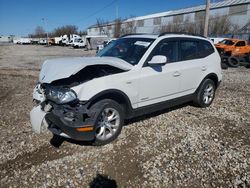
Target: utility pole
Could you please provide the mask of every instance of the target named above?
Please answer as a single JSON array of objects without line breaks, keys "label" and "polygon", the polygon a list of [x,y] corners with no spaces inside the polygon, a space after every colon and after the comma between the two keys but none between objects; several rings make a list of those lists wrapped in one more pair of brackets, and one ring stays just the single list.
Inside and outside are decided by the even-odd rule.
[{"label": "utility pole", "polygon": [[119,7],[118,2],[119,4],[118,0],[117,0],[116,5],[116,17],[117,21],[119,17]]},{"label": "utility pole", "polygon": [[208,35],[208,30],[209,22],[209,18],[210,4],[210,0],[206,0],[206,10],[205,17],[204,32],[204,36],[207,37]]},{"label": "utility pole", "polygon": [[47,25],[45,19],[46,18],[42,18],[43,23],[44,21],[45,28],[45,32],[47,30],[46,34],[47,38],[47,46],[49,46],[48,36],[48,32]]}]

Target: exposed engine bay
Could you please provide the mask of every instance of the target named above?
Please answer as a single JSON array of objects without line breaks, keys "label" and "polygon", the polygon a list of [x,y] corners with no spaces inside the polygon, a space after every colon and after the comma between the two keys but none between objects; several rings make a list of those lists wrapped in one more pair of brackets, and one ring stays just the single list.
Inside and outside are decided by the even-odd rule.
[{"label": "exposed engine bay", "polygon": [[123,72],[125,72],[125,71],[115,67],[107,65],[91,65],[93,66],[88,66],[84,68],[75,74],[70,76],[70,77],[57,80],[54,81],[49,84],[49,85],[54,86],[64,86],[73,87],[88,81],[92,80],[92,79],[106,76]]}]

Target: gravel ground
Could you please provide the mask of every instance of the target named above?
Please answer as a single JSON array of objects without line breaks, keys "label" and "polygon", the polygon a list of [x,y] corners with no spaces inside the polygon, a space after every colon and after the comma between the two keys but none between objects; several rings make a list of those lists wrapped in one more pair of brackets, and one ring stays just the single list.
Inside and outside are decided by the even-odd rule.
[{"label": "gravel ground", "polygon": [[0,168],[0,187],[110,187],[244,187],[250,187],[250,70],[243,67],[235,69],[230,69],[223,71],[224,78],[212,106],[205,109],[197,108],[187,105],[138,118],[127,123],[118,139],[109,145],[98,147],[94,147],[86,143],[69,140],[61,140],[61,142],[55,142],[50,133],[46,133],[38,135],[31,132],[31,126],[29,122],[29,112],[32,107],[32,90],[37,79],[40,66],[45,59],[66,56],[84,56],[95,55],[94,51],[85,51],[81,49],[74,50],[69,48],[36,46],[20,46],[11,45],[7,46],[0,46]]}]

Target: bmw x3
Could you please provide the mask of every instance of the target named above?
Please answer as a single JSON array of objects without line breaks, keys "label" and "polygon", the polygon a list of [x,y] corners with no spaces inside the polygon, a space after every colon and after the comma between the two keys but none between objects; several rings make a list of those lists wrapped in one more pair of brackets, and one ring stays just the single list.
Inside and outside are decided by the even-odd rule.
[{"label": "bmw x3", "polygon": [[34,89],[33,96],[36,105],[30,113],[32,128],[34,132],[40,133],[44,126],[55,135],[82,141],[90,141],[95,145],[103,145],[109,143],[118,137],[122,129],[125,120],[145,114],[150,113],[184,103],[191,102],[197,106],[204,108],[210,106],[215,96],[215,92],[222,78],[221,69],[221,59],[214,45],[207,39],[201,36],[182,34],[167,33],[159,35],[131,35],[123,36],[107,46],[94,57],[85,57],[63,58],[47,60],[43,63],[40,73],[38,82]]}]

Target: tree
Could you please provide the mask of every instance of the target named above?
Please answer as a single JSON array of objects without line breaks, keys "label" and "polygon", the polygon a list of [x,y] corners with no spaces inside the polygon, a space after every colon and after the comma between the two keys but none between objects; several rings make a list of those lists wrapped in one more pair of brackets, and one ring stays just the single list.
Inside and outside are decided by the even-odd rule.
[{"label": "tree", "polygon": [[64,35],[77,34],[78,32],[78,27],[74,25],[64,25],[66,26],[62,26],[55,29],[54,30],[52,33],[53,36],[59,36]]},{"label": "tree", "polygon": [[78,33],[80,36],[85,35],[87,35],[87,31],[83,30],[81,31],[78,32]]},{"label": "tree", "polygon": [[213,17],[211,17],[209,24],[209,34],[212,35],[218,35],[218,36],[223,34],[234,33],[237,28],[238,27],[233,24],[232,24],[228,16],[227,15],[219,16],[221,15],[217,15]]},{"label": "tree", "polygon": [[34,33],[33,34],[29,34],[30,37],[37,38],[45,38],[46,37],[46,33],[42,26],[37,26],[35,29]]}]

